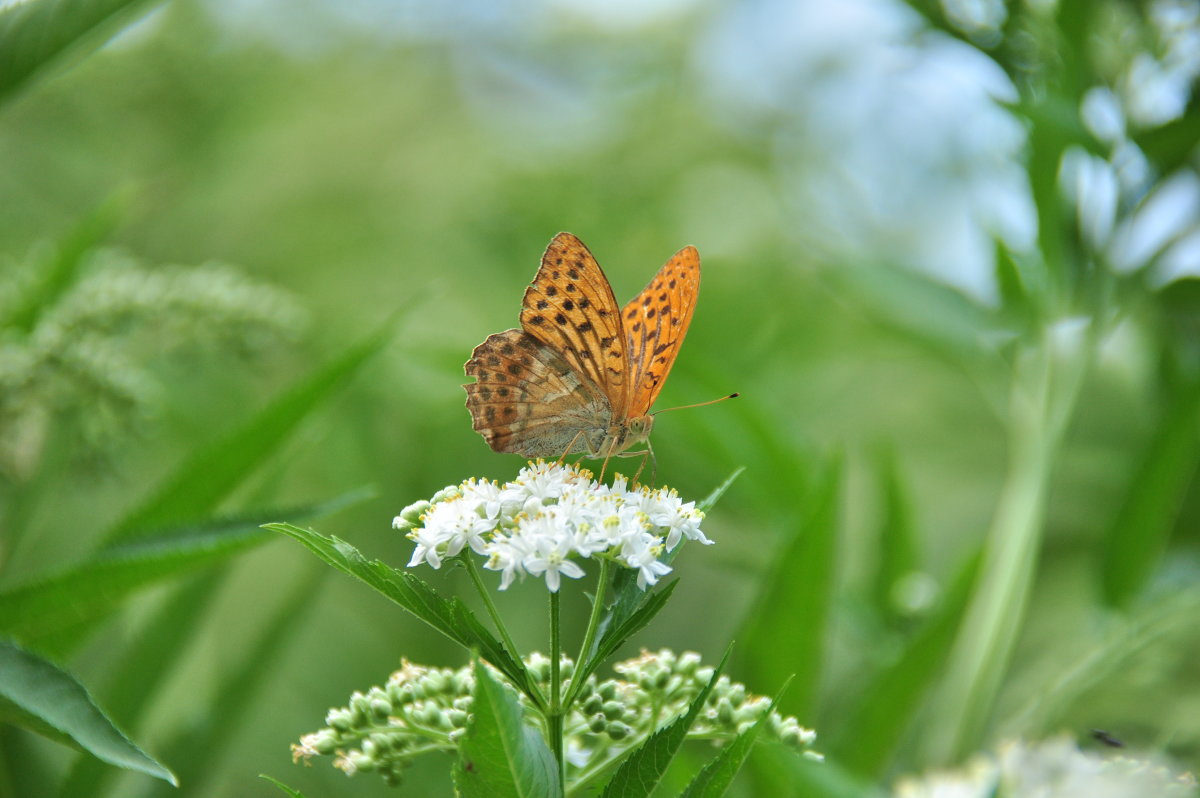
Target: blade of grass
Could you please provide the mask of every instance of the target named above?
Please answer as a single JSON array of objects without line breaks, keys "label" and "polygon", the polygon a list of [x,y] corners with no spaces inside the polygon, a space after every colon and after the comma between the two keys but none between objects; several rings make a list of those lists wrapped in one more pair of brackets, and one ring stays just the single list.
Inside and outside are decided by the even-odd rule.
[{"label": "blade of grass", "polygon": [[913,720],[922,699],[944,667],[979,570],[979,556],[975,555],[967,562],[943,596],[938,610],[908,642],[903,652],[895,662],[865,683],[851,706],[840,713],[840,733],[826,745],[831,758],[852,773],[866,777],[880,776]]},{"label": "blade of grass", "polygon": [[841,476],[841,457],[835,455],[816,479],[813,491],[804,502],[804,516],[781,552],[775,558],[773,571],[767,578],[742,626],[740,658],[742,671],[749,674],[748,682],[761,684],[780,683],[795,671],[795,681],[782,711],[803,719],[813,714],[821,678],[827,625],[834,587],[833,578],[838,532],[838,510]]},{"label": "blade of grass", "polygon": [[122,24],[131,21],[136,11],[151,4],[151,0],[31,0],[3,9],[0,13],[0,101],[6,99],[33,77],[69,50],[102,43],[104,35],[116,32]]},{"label": "blade of grass", "polygon": [[[206,776],[219,772],[219,763],[236,739],[238,730],[247,726],[247,722],[257,707],[255,698],[269,683],[278,670],[277,666],[286,653],[288,640],[306,619],[305,613],[296,611],[310,601],[326,572],[318,567],[300,580],[289,592],[265,627],[261,635],[243,653],[241,661],[219,679],[217,697],[206,712],[202,723],[186,728],[163,745],[164,756],[170,761],[178,763],[177,774],[181,783],[189,785],[198,794],[214,794],[213,790],[204,788]],[[172,794],[156,786],[150,795],[166,796]]]},{"label": "blade of grass", "polygon": [[[0,630],[52,652],[66,651],[82,640],[87,629],[120,606],[132,594],[151,585],[223,560],[273,538],[260,525],[269,518],[278,517],[279,509],[236,518],[214,520],[105,549],[88,560],[0,593]],[[365,498],[371,491],[359,489],[326,502],[290,510],[305,518],[327,514]]]},{"label": "blade of grass", "polygon": [[390,337],[392,326],[390,322],[380,330],[354,346],[271,403],[233,433],[194,454],[137,509],[125,517],[106,535],[109,543],[139,537],[151,529],[174,525],[210,515],[220,502],[269,456],[297,426],[351,377]]},{"label": "blade of grass", "polygon": [[1166,547],[1170,533],[1200,459],[1200,382],[1195,382],[1179,391],[1156,428],[1140,460],[1121,506],[1106,535],[1102,568],[1103,599],[1114,607],[1127,607],[1148,582]]}]

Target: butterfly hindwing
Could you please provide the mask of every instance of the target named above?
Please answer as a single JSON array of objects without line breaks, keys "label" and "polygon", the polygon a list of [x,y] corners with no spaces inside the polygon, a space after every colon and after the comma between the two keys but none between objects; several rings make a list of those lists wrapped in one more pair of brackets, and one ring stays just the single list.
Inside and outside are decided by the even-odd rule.
[{"label": "butterfly hindwing", "polygon": [[691,321],[698,295],[700,280],[700,259],[696,248],[689,246],[682,249],[669,259],[643,291],[622,309],[623,325],[625,330],[630,374],[626,412],[631,418],[646,414],[658,396],[675,360]]},{"label": "butterfly hindwing", "polygon": [[612,416],[611,405],[602,391],[551,348],[518,328],[491,335],[474,350],[465,367],[466,373],[477,381],[464,386],[467,392],[467,406],[472,416],[474,429],[481,433],[495,451],[519,453],[529,457],[557,457],[574,444],[574,451],[594,450],[599,446]]}]

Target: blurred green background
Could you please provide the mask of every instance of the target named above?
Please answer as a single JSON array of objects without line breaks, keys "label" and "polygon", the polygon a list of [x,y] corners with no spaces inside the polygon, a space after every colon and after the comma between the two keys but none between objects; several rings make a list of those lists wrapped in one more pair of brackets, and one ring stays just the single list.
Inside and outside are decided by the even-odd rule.
[{"label": "blurred green background", "polygon": [[[273,795],[262,771],[315,795],[390,793],[373,778],[291,766],[288,746],[355,690],[383,682],[400,659],[458,667],[466,655],[287,541],[251,531],[264,520],[305,522],[398,566],[412,549],[389,525],[401,507],[470,476],[511,479],[521,459],[492,453],[469,425],[461,365],[484,336],[516,325],[521,294],[551,236],[567,229],[587,242],[625,302],[677,248],[695,244],[705,264],[699,308],[659,408],[742,392],[738,401],[662,416],[654,433],[659,480],[699,499],[741,465],[747,468],[704,525],[717,546],[683,552],[675,601],[636,642],[718,657],[731,637],[739,641],[733,676],[766,695],[798,672],[784,709],[815,729],[829,761],[811,794],[857,794],[903,773],[954,763],[1000,739],[1106,729],[1130,745],[1196,769],[1200,747],[1198,528],[1200,428],[1199,11],[1189,2],[932,3],[516,0],[494,3],[177,0],[161,4],[32,1],[0,10],[0,326],[0,627],[72,671],[130,736],[181,776],[183,795]],[[13,727],[1,728],[0,795],[166,795],[174,790],[141,774],[121,774]],[[116,540],[170,542],[211,523],[239,542],[106,583],[84,567]],[[534,582],[500,596],[524,646],[545,648],[542,588]],[[781,794],[812,777],[767,749],[737,786],[744,794]],[[418,765],[399,795],[449,794],[446,756]],[[301,510],[369,485],[375,495],[317,519]],[[315,378],[310,405],[280,411],[279,397]],[[459,574],[430,575],[447,592],[465,587]],[[565,604],[582,629],[586,607],[578,595]],[[311,377],[327,363],[343,364],[343,376]],[[39,605],[37,587],[66,574]]]}]

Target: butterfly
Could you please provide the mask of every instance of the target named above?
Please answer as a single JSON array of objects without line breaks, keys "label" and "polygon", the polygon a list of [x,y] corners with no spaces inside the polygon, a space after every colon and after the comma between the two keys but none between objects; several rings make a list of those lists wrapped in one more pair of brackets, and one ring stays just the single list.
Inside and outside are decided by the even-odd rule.
[{"label": "butterfly", "polygon": [[649,411],[672,368],[691,321],[700,285],[700,259],[695,247],[686,246],[669,259],[643,291],[622,308],[617,303],[608,279],[587,247],[575,235],[564,232],[554,237],[542,257],[540,268],[523,296],[519,327],[493,334],[475,348],[464,370],[477,381],[464,386],[474,427],[495,451],[534,457],[557,457],[577,450],[604,460],[648,439],[654,421]]}]

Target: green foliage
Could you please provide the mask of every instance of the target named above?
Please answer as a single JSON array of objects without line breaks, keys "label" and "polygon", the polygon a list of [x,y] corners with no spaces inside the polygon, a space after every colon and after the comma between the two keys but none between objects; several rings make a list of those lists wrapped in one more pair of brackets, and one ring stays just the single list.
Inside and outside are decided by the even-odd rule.
[{"label": "green foliage", "polygon": [[475,665],[474,720],[468,726],[459,751],[459,761],[453,772],[456,788],[466,798],[554,798],[563,794],[556,762],[542,735],[525,721],[524,714],[515,694],[496,681],[478,660]]},{"label": "green foliage", "polygon": [[[680,556],[670,592],[641,593],[628,573],[617,575],[585,668],[640,645],[719,653],[735,637],[734,674],[761,688],[798,675],[782,704],[804,709],[830,761],[816,765],[760,743],[729,794],[853,796],[889,791],[897,775],[950,765],[1005,738],[1110,728],[1132,748],[1197,761],[1200,724],[1187,698],[1200,673],[1183,654],[1196,649],[1200,327],[1186,244],[1197,228],[1184,199],[1162,192],[1197,176],[1196,78],[1181,72],[1183,103],[1172,113],[1144,111],[1165,65],[1187,65],[1186,28],[1157,3],[958,4],[912,0],[906,22],[844,31],[836,53],[785,37],[827,21],[785,4],[668,4],[616,22],[600,9],[443,17],[432,2],[370,31],[324,4],[259,17],[178,0],[124,29],[149,2],[33,0],[0,11],[0,614],[20,642],[69,666],[108,715],[181,777],[180,795],[245,794],[260,771],[281,772],[288,744],[318,711],[401,656],[461,663],[462,646],[408,616],[389,616],[370,591],[314,582],[312,560],[252,526],[281,516],[301,525],[337,505],[313,500],[374,482],[381,496],[323,524],[327,541],[346,539],[394,569],[410,555],[387,521],[414,497],[474,474],[510,478],[519,462],[487,451],[462,409],[461,365],[475,343],[515,323],[521,292],[549,235],[571,229],[591,244],[624,298],[670,253],[693,242],[705,260],[700,308],[659,405],[667,407],[740,391],[739,401],[660,416],[654,426],[660,478],[691,492],[746,464],[706,526],[718,546]],[[0,795],[158,795],[159,786],[86,755],[61,768],[62,749],[4,728]],[[956,138],[905,92],[933,52],[970,56],[1019,135],[1006,153],[974,146],[1001,134],[963,109],[972,135]],[[949,275],[902,268],[908,244],[947,232],[930,223],[1015,186],[1030,216],[1028,241],[975,214],[919,252],[931,261],[968,237],[995,292],[967,293]],[[539,640],[545,608],[520,586],[500,601],[519,641]],[[318,767],[289,775],[308,795],[387,794]],[[685,746],[659,792],[681,791],[701,767]],[[1098,133],[1088,110],[1106,96],[1122,111],[1118,132]],[[973,73],[941,60],[935,85],[949,94]],[[1161,216],[1160,200],[1182,215],[1178,226],[1140,239]],[[917,120],[912,149],[880,153]],[[587,613],[564,602],[565,628],[582,627]],[[372,335],[400,307],[393,334]],[[210,290],[234,273],[233,294]],[[836,473],[818,452],[841,452]]]},{"label": "green foliage", "polygon": [[68,744],[116,766],[141,772],[179,785],[173,773],[138,747],[116,728],[83,687],[74,677],[49,661],[22,648],[7,638],[0,641],[0,715],[6,722],[19,724],[58,741]]},{"label": "green foliage", "polygon": [[0,102],[67,51],[90,42],[102,41],[104,32],[111,33],[140,8],[151,4],[144,0],[29,0],[0,10]]},{"label": "green foliage", "polygon": [[607,783],[602,794],[603,798],[636,798],[650,796],[658,786],[666,772],[667,767],[679,749],[717,683],[731,652],[727,649],[721,661],[714,670],[708,683],[692,701],[686,713],[659,730],[625,760]]}]

